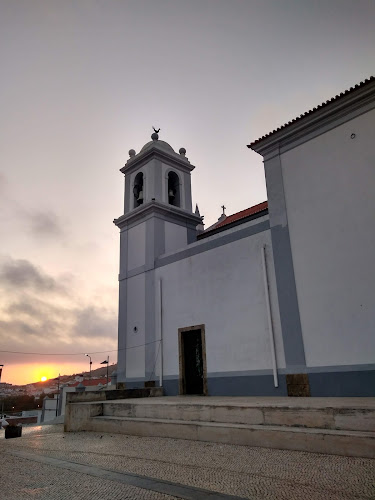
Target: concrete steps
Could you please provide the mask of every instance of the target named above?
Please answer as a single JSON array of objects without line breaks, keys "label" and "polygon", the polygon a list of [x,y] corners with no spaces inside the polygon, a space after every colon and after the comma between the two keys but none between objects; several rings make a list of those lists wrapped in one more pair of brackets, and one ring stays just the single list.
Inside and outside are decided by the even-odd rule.
[{"label": "concrete steps", "polygon": [[250,406],[245,404],[227,405],[213,403],[209,404],[196,404],[191,402],[170,404],[162,402],[159,397],[157,403],[123,401],[115,403],[109,401],[103,405],[103,415],[107,416],[160,419],[187,421],[231,423],[261,425],[275,425],[279,426],[347,430],[368,431],[375,432],[375,408],[329,407],[306,408],[298,406],[298,402],[294,402],[294,406],[272,406],[272,401],[267,405],[259,407]]},{"label": "concrete steps", "polygon": [[183,439],[272,448],[296,450],[349,456],[368,457],[375,457],[375,433],[359,431],[337,430],[268,425],[253,425],[226,423],[165,419],[120,417],[112,416],[99,416],[92,419],[91,426],[93,431],[102,432],[102,431],[141,436],[165,437]]},{"label": "concrete steps", "polygon": [[[296,450],[361,457],[375,457],[375,398],[263,398],[165,397],[159,398],[129,399],[103,402],[72,404],[68,412],[70,416],[66,422],[66,430],[84,430],[119,433],[142,436],[164,437],[273,448]],[[75,424],[74,415],[79,417]]]}]

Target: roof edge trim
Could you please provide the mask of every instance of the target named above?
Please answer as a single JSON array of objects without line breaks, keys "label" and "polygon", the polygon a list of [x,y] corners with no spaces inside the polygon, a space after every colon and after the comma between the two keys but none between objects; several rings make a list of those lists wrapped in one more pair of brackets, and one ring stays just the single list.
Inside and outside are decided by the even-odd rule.
[{"label": "roof edge trim", "polygon": [[371,77],[343,92],[337,95],[331,99],[304,113],[283,125],[247,145],[247,147],[260,154],[267,148],[271,148],[273,144],[275,147],[281,140],[303,130],[313,123],[321,120],[334,112],[338,112],[350,103],[365,99],[373,93],[373,97],[375,100],[375,76]]}]

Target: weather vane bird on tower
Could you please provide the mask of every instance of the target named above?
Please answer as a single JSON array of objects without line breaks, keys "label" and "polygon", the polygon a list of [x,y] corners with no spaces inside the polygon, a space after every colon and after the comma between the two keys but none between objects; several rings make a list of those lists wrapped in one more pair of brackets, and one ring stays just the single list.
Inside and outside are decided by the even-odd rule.
[{"label": "weather vane bird on tower", "polygon": [[160,127],[157,131],[155,128],[155,127],[152,127],[155,133],[159,133],[159,131],[161,130]]}]

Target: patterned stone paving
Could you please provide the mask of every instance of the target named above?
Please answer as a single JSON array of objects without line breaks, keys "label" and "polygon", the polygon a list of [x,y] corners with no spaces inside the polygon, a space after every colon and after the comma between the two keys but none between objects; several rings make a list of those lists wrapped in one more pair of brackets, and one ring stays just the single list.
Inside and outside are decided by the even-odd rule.
[{"label": "patterned stone paving", "polygon": [[11,454],[21,450],[30,454],[93,466],[102,471],[107,470],[134,474],[249,499],[318,500],[375,499],[375,460],[300,452],[160,438],[144,438],[133,436],[91,433],[63,433],[62,425],[23,428],[23,438],[7,440],[0,438],[2,499],[15,500],[26,498],[49,499],[91,498],[112,499],[122,498],[158,499],[182,498],[163,494],[154,491],[120,483],[114,479],[101,479],[77,472],[58,469],[51,465],[16,457]]}]

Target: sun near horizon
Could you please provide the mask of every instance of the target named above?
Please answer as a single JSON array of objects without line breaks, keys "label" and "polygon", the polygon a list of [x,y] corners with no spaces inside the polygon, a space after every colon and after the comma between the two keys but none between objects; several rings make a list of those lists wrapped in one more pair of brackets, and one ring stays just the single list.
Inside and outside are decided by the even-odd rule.
[{"label": "sun near horizon", "polygon": [[46,376],[42,376],[41,379],[42,383],[43,382],[47,381],[47,377]]}]

